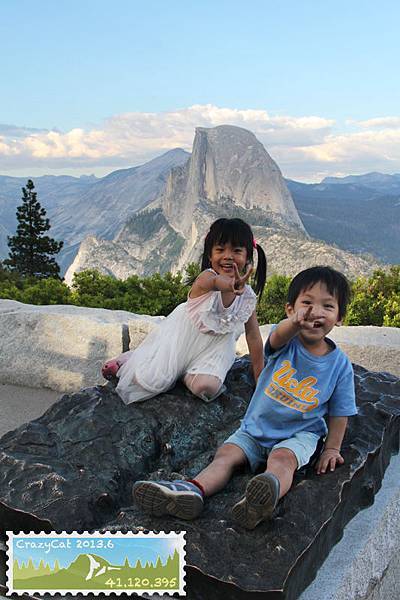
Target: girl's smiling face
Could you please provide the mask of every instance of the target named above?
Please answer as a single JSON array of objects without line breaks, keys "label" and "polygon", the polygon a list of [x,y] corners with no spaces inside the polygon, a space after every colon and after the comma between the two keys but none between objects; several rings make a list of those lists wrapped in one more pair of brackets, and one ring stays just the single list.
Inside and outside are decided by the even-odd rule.
[{"label": "girl's smiling face", "polygon": [[234,278],[234,264],[235,262],[240,273],[242,272],[246,266],[247,262],[247,252],[245,246],[232,246],[229,242],[225,244],[217,244],[212,247],[210,259],[211,267],[215,272],[221,275],[226,275]]}]

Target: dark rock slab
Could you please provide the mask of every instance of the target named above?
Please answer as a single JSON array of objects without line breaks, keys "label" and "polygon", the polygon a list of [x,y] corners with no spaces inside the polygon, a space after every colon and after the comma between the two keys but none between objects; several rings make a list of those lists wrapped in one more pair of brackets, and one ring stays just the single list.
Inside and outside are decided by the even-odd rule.
[{"label": "dark rock slab", "polygon": [[211,460],[217,447],[237,427],[249,401],[253,388],[247,358],[236,362],[228,377],[228,393],[212,404],[204,404],[179,385],[168,393],[142,403],[124,406],[110,385],[88,389],[76,394],[64,396],[41,417],[4,436],[0,441],[0,532],[10,529],[19,530],[143,529],[158,530],[187,530],[187,596],[193,600],[216,599],[295,599],[312,580],[333,545],[341,538],[345,524],[361,509],[372,503],[392,454],[399,450],[400,412],[400,380],[389,374],[369,372],[360,367],[354,368],[359,414],[351,419],[344,445],[345,464],[333,473],[317,476],[311,468],[297,475],[293,488],[278,506],[274,520],[248,532],[235,525],[230,516],[230,509],[243,493],[250,474],[246,472],[237,474],[225,490],[207,501],[206,507],[200,518],[192,522],[171,518],[155,518],[144,515],[131,502],[131,485],[137,479],[158,477],[193,476]]}]

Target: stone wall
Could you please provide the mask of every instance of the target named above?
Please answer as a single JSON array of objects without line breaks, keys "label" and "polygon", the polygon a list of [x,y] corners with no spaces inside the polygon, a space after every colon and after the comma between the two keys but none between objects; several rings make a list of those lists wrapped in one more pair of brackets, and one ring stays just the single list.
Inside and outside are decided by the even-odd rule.
[{"label": "stone wall", "polygon": [[108,359],[128,349],[130,344],[135,348],[163,317],[139,316],[129,312],[71,306],[42,306],[28,305],[9,300],[0,300],[0,382],[37,388],[48,388],[62,392],[71,392],[104,382],[100,372],[102,364]]},{"label": "stone wall", "polygon": [[[104,382],[100,373],[101,365],[108,359],[128,349],[137,347],[144,338],[164,318],[138,315],[129,312],[61,305],[47,306],[26,305],[12,300],[0,300],[0,382],[37,388],[48,388],[61,392],[71,392]],[[400,376],[400,329],[381,327],[341,327],[334,330],[331,336],[348,355],[352,361],[372,371],[385,371]],[[248,352],[244,334],[237,342],[237,354],[242,355]],[[261,329],[263,340],[267,338],[272,325],[263,325]]]},{"label": "stone wall", "polygon": [[[369,326],[343,326],[335,328],[328,336],[348,355],[352,362],[360,365],[369,370],[376,372],[388,372],[400,377],[400,328]],[[237,347],[237,352],[241,355],[249,353],[244,335],[238,340]],[[272,325],[264,325],[260,327],[262,336],[264,343],[267,338],[271,329]]]},{"label": "stone wall", "polygon": [[331,551],[312,584],[304,591],[298,600],[398,600],[400,596],[400,487],[399,479],[400,456],[396,455],[392,458],[389,466],[385,473],[381,488],[374,498],[374,504],[358,513],[345,528],[343,538]]}]

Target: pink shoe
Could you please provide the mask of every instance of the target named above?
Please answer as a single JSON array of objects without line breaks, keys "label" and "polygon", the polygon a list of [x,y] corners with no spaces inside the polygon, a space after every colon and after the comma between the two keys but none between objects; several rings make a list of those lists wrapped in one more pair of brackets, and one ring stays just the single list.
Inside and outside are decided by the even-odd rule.
[{"label": "pink shoe", "polygon": [[116,377],[119,370],[122,365],[122,363],[116,359],[114,359],[105,363],[102,368],[102,374],[105,379],[110,380],[114,379]]}]

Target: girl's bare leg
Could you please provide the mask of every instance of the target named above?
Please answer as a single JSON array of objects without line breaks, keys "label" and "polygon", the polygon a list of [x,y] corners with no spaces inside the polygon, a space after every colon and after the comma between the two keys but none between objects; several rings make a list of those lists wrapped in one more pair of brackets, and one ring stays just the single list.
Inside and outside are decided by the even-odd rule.
[{"label": "girl's bare leg", "polygon": [[214,399],[225,389],[221,380],[216,376],[205,374],[192,374],[188,373],[182,378],[186,386],[195,396],[199,397],[205,401],[210,401]]},{"label": "girl's bare leg", "polygon": [[116,377],[118,371],[121,366],[127,362],[133,351],[132,350],[121,354],[115,358],[111,359],[104,364],[102,368],[102,375],[107,379],[111,378]]},{"label": "girl's bare leg", "polygon": [[114,360],[118,361],[118,362],[121,366],[127,362],[133,352],[133,350],[129,350],[117,356]]}]

